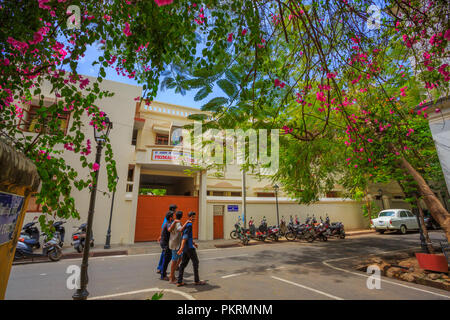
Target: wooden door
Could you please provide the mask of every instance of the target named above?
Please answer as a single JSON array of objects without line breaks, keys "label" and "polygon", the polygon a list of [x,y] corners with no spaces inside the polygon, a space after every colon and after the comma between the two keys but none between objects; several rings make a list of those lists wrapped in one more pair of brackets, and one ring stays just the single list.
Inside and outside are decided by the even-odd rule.
[{"label": "wooden door", "polygon": [[222,239],[224,238],[223,227],[223,220],[224,206],[222,205],[214,205],[213,208],[214,219],[213,222],[214,234],[213,238],[216,239]]}]

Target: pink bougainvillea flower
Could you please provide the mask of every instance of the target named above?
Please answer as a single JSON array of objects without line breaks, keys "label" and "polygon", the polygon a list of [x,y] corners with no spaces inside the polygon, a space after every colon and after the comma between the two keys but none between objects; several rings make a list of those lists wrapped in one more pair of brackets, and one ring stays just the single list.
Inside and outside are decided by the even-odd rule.
[{"label": "pink bougainvillea flower", "polygon": [[289,126],[284,125],[282,129],[284,130],[284,134],[288,134],[292,132],[293,130],[294,129],[287,127]]},{"label": "pink bougainvillea flower", "polygon": [[232,42],[233,38],[233,33],[229,33],[228,36],[227,40],[228,42]]},{"label": "pink bougainvillea flower", "polygon": [[169,5],[169,4],[173,3],[173,0],[155,0],[155,3],[159,6]]},{"label": "pink bougainvillea flower", "polygon": [[370,143],[374,141],[373,140],[369,138],[369,139],[366,140]]},{"label": "pink bougainvillea flower", "polygon": [[124,33],[127,37],[133,34],[131,32],[130,30],[130,26],[128,22],[125,23],[125,28],[123,30]]},{"label": "pink bougainvillea flower", "polygon": [[327,73],[327,78],[330,79],[335,78],[336,77],[336,73]]},{"label": "pink bougainvillea flower", "polygon": [[317,100],[324,102],[326,101],[326,98],[323,92],[321,91],[320,91],[316,93],[316,96]]},{"label": "pink bougainvillea flower", "polygon": [[241,36],[245,36],[246,35],[248,30],[247,29],[243,29],[241,34],[243,35]]},{"label": "pink bougainvillea flower", "polygon": [[100,167],[98,163],[94,163],[92,166],[92,170],[95,172],[96,171],[98,171],[99,167]]},{"label": "pink bougainvillea flower", "polygon": [[436,108],[435,111],[437,113],[439,113],[441,110],[438,108]]}]

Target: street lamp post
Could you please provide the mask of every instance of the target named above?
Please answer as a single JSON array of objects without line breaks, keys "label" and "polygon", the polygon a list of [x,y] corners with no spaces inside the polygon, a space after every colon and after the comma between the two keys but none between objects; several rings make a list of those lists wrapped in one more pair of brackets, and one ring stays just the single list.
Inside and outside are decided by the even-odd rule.
[{"label": "street lamp post", "polygon": [[277,224],[278,228],[280,226],[279,219],[279,214],[278,197],[278,193],[279,187],[276,183],[273,187],[275,192],[276,200],[277,219]]},{"label": "street lamp post", "polygon": [[91,191],[89,206],[87,226],[86,235],[80,274],[80,286],[72,296],[74,300],[86,300],[89,294],[87,290],[88,278],[88,261],[90,248],[90,244],[92,236],[92,228],[94,213],[97,187],[102,149],[112,127],[112,123],[107,116],[105,119],[105,125],[101,128],[94,127],[94,136],[97,143],[95,163],[97,163],[98,167],[95,173]]},{"label": "street lamp post", "polygon": [[[110,213],[109,223],[107,233],[104,249],[110,249],[111,228],[112,217],[114,204],[115,194],[116,190],[114,190],[112,198],[111,208]],[[116,189],[117,187],[117,183],[119,179],[118,175],[116,178]]]}]

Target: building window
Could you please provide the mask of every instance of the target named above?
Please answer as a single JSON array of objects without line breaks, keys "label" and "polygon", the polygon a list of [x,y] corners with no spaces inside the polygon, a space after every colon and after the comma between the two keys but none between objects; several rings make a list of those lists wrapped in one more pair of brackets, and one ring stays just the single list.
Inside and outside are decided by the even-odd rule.
[{"label": "building window", "polygon": [[158,145],[168,145],[169,137],[168,135],[164,135],[158,134],[157,133],[156,138],[155,144]]},{"label": "building window", "polygon": [[275,197],[275,193],[273,192],[257,192],[257,197]]},{"label": "building window", "polygon": [[131,144],[135,146],[136,146],[137,142],[138,131],[137,129],[133,129],[132,140]]},{"label": "building window", "polygon": [[242,196],[242,192],[231,192],[230,196],[235,197],[241,197]]},{"label": "building window", "polygon": [[[20,129],[27,132],[40,132],[42,124],[38,122],[40,121],[37,111],[42,108],[39,106],[31,105],[29,110],[27,111],[24,110],[24,117],[19,125]],[[70,114],[69,112],[64,112],[57,115],[59,121],[57,130],[59,130],[66,134],[69,122]],[[56,134],[55,130],[48,127],[46,127],[46,133],[51,134]],[[48,119],[50,120],[53,116],[49,116]]]},{"label": "building window", "polygon": [[134,165],[129,165],[128,170],[127,179],[126,192],[132,192],[133,190],[134,172]]},{"label": "building window", "polygon": [[226,206],[222,205],[213,205],[213,215],[215,216],[219,216],[224,215],[224,207]]}]

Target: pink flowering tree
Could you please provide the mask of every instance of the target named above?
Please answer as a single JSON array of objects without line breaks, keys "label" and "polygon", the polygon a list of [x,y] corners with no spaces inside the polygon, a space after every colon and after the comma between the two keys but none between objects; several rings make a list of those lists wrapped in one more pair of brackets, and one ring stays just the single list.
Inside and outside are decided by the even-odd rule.
[{"label": "pink flowering tree", "polygon": [[[206,16],[203,9],[216,1],[209,1],[201,6],[191,2],[167,0],[143,1],[137,0],[97,1],[67,0],[20,0],[0,2],[0,136],[35,162],[42,181],[42,189],[35,199],[42,207],[43,214],[40,219],[43,230],[56,218],[80,217],[72,195],[73,188],[88,191],[96,171],[106,167],[109,191],[115,188],[116,170],[113,149],[108,141],[105,153],[106,165],[99,167],[93,160],[95,143],[92,136],[82,132],[92,132],[92,126],[100,128],[104,125],[105,113],[96,104],[101,98],[114,96],[114,92],[106,92],[100,88],[108,69],[118,74],[135,80],[143,86],[143,96],[138,98],[150,101],[158,91],[160,74],[174,63],[190,67],[198,63],[195,58],[198,41],[198,31],[205,28]],[[98,56],[92,65],[98,69],[98,74],[94,82],[79,74],[81,60],[92,45],[98,48]],[[77,155],[82,166],[90,169],[91,174],[83,177],[64,159]],[[50,89],[51,95],[44,96],[44,86]]]},{"label": "pink flowering tree", "polygon": [[[222,40],[228,43],[228,55],[216,58],[215,67],[192,71],[186,83],[202,84],[196,98],[202,99],[208,96],[212,82],[224,91],[224,96],[212,98],[202,109],[214,112],[216,120],[207,124],[221,128],[284,128],[280,153],[280,171],[272,178],[281,182],[290,195],[305,203],[314,201],[338,184],[342,184],[353,198],[364,197],[368,184],[373,182],[404,181],[423,199],[435,220],[441,225],[450,240],[450,214],[435,195],[430,185],[439,185],[443,179],[427,120],[430,112],[441,112],[433,107],[433,101],[448,94],[448,45],[450,38],[449,23],[441,19],[448,14],[448,7],[441,2],[425,1],[392,1],[381,4],[374,1],[317,1],[310,5],[302,4],[297,1],[276,1],[252,7],[253,15],[249,13],[230,27]],[[371,5],[378,5],[381,13],[380,20],[374,21],[368,9]]]}]

